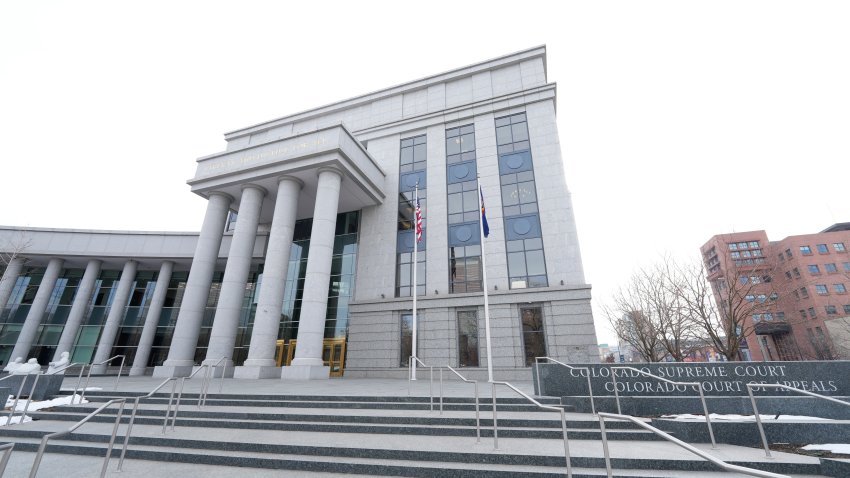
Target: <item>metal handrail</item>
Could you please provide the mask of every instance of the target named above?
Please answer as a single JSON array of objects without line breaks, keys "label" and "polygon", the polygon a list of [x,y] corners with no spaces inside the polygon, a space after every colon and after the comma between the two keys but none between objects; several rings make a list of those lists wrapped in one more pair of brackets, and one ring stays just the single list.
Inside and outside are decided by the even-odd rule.
[{"label": "metal handrail", "polygon": [[132,431],[140,400],[152,397],[152,396],[169,382],[174,382],[172,389],[166,414],[163,425],[163,434],[165,433],[171,408],[171,401],[174,395],[174,390],[177,378],[172,377],[165,380],[150,392],[143,396],[139,396],[135,398],[132,411],[131,417],[129,421],[119,461],[118,471],[122,471],[122,468],[124,459]]},{"label": "metal handrail", "polygon": [[633,367],[623,366],[614,366],[611,373],[614,392],[616,400],[618,414],[622,414],[616,380],[616,375],[614,371],[615,369],[631,370],[639,373],[673,385],[692,386],[698,391],[700,399],[704,412],[706,422],[712,444],[712,448],[716,448],[716,443],[712,424],[705,399],[701,383],[697,382],[676,382],[650,373]]},{"label": "metal handrail", "polygon": [[430,380],[429,384],[430,398],[430,411],[433,411],[434,402],[433,383],[433,366],[430,366],[421,361],[418,357],[410,356],[409,364],[408,366],[409,370],[408,391],[408,396],[412,395],[411,394],[411,386],[413,379],[413,374],[414,360],[424,367],[428,367],[430,371]]},{"label": "metal handrail", "polygon": [[600,412],[598,414],[602,436],[602,441],[607,473],[608,478],[613,477],[605,423],[606,418],[613,419],[617,419],[629,421],[699,456],[718,466],[727,471],[732,471],[762,478],[791,478],[786,475],[777,474],[765,471],[729,464],[703,451],[668,434],[634,417],[626,415]]},{"label": "metal handrail", "polygon": [[537,363],[538,367],[536,367],[536,374],[538,387],[538,391],[542,394],[542,384],[540,380],[540,374],[539,370],[540,360],[542,359],[565,367],[572,370],[584,370],[586,373],[588,387],[591,405],[593,415],[596,415],[594,399],[590,376],[590,371],[589,367],[577,367],[569,365],[548,357],[535,357],[535,362]]},{"label": "metal handrail", "polygon": [[[71,405],[73,405],[78,391],[82,382],[82,376],[88,364],[80,362],[82,363],[72,363],[46,374],[47,375],[54,375],[64,371],[72,367],[77,366],[82,366],[78,377],[78,381],[73,393],[71,397]],[[82,403],[82,395],[80,398],[80,403]]]},{"label": "metal handrail", "polygon": [[571,459],[569,447],[565,412],[563,408],[544,405],[507,382],[492,381],[493,426],[494,444],[494,449],[498,450],[497,412],[496,401],[496,385],[503,385],[511,389],[540,408],[547,410],[559,412],[561,418],[567,474],[568,478],[572,477]]},{"label": "metal handrail", "polygon": [[800,393],[806,395],[845,405],[850,406],[850,403],[822,395],[817,394],[804,390],[780,384],[767,384],[750,382],[746,384],[747,389],[755,417],[767,458],[772,458],[758,410],[756,404],[755,398],[752,392],[752,388],[772,388],[783,389]]},{"label": "metal handrail", "polygon": [[0,448],[3,452],[3,456],[0,460],[0,478],[4,474],[6,467],[11,456],[12,451],[16,443],[7,443],[0,446]]},{"label": "metal handrail", "polygon": [[226,373],[227,365],[226,360],[229,358],[223,356],[208,368],[203,381],[201,396],[199,396],[198,407],[200,408],[205,406],[210,383],[214,377],[214,372],[211,377],[209,371],[216,369],[223,362],[223,368],[220,380],[219,393],[221,393],[223,389],[223,384]]},{"label": "metal handrail", "polygon": [[21,393],[26,382],[26,377],[33,375],[35,378],[29,392],[25,406],[21,416],[20,423],[23,423],[25,418],[35,390],[41,374],[28,374],[26,375],[21,375],[24,377],[21,382],[19,389],[10,411],[6,424],[10,424],[16,410],[20,397]]},{"label": "metal handrail", "polygon": [[[223,357],[214,364],[202,364],[188,376],[181,378],[180,385],[174,409],[174,413],[172,419],[172,424],[171,429],[174,431],[182,395],[186,380],[192,378],[202,370],[205,370],[204,377],[198,399],[198,407],[200,408],[205,405],[210,371],[218,366],[222,361],[227,359],[227,357]],[[225,360],[222,374],[222,381],[219,387],[223,387],[223,378],[226,372],[227,362]]]},{"label": "metal handrail", "polygon": [[89,370],[84,388],[82,392],[81,399],[81,403],[85,394],[85,390],[88,386],[92,369],[95,365],[103,365],[108,363],[119,357],[122,359],[118,374],[116,377],[116,381],[115,383],[114,390],[117,390],[118,385],[125,361],[125,355],[117,355],[110,358],[100,362],[96,363],[91,363],[89,366]]},{"label": "metal handrail", "polygon": [[121,420],[126,398],[112,399],[66,430],[52,433],[44,435],[42,439],[35,459],[28,478],[35,478],[43,456],[46,449],[47,443],[50,439],[72,433],[81,426],[116,402],[121,404],[117,414],[112,433],[107,449],[104,462],[100,475],[101,478],[105,476],[119,425]]},{"label": "metal handrail", "polygon": [[[463,381],[467,383],[473,383],[475,390],[475,399],[476,421],[476,434],[477,442],[480,442],[480,411],[479,402],[478,381],[467,379],[450,366],[445,366]],[[439,371],[440,387],[439,386],[440,394],[440,398],[439,402],[440,406],[440,415],[442,415],[443,409],[443,367],[439,367]]]}]

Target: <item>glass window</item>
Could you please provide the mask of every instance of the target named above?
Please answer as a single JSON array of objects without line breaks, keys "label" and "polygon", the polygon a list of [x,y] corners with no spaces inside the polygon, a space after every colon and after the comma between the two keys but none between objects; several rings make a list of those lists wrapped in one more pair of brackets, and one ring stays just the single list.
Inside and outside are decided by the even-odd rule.
[{"label": "glass window", "polygon": [[835,305],[828,305],[824,307],[827,314],[828,315],[837,315],[837,309]]},{"label": "glass window", "polygon": [[808,265],[808,270],[811,274],[816,275],[820,274],[820,270],[818,265]]},{"label": "glass window", "polygon": [[462,367],[479,367],[478,340],[478,329],[477,312],[473,310],[471,311],[457,311],[458,333],[458,365]]},{"label": "glass window", "polygon": [[846,304],[843,307],[845,315],[846,314],[850,314],[850,304]]},{"label": "glass window", "polygon": [[535,358],[546,356],[546,350],[544,328],[542,309],[539,307],[528,307],[520,309],[525,358],[525,365],[530,366],[535,362]]},{"label": "glass window", "polygon": [[827,263],[829,264],[825,264],[825,269],[827,273],[835,273],[838,271],[837,267],[835,263]]},{"label": "glass window", "polygon": [[801,276],[801,275],[798,268],[795,267],[793,270],[794,275],[796,278],[800,278]]},{"label": "glass window", "polygon": [[828,290],[826,285],[822,284],[817,284],[816,287],[816,291],[818,295],[826,295],[828,294]]},{"label": "glass window", "polygon": [[728,244],[729,251],[735,251],[738,249],[737,244],[738,243],[732,243]]},{"label": "glass window", "polygon": [[792,253],[790,248],[785,250],[785,253],[788,259],[792,258]]},{"label": "glass window", "polygon": [[833,243],[833,249],[837,252],[844,252],[846,251],[845,246],[843,242],[838,242],[840,243]]},{"label": "glass window", "polygon": [[800,292],[803,298],[808,298],[809,296],[808,292],[806,287],[802,287],[801,289],[800,287]]},{"label": "glass window", "polygon": [[843,262],[842,264],[844,272],[850,272],[850,262]]},{"label": "glass window", "polygon": [[802,310],[799,310],[799,311],[801,318],[806,319],[807,317],[806,312],[803,308]]},{"label": "glass window", "polygon": [[805,246],[800,246],[800,248],[801,254],[806,255],[812,255],[812,253],[811,248],[807,245]]},{"label": "glass window", "polygon": [[[413,259],[413,252],[397,254],[396,297],[407,297],[412,296],[413,269],[412,265]],[[417,284],[417,295],[422,296],[426,295],[426,269],[425,265],[427,252],[420,250],[417,255],[417,276],[416,280]]]},{"label": "glass window", "polygon": [[750,248],[758,248],[759,246],[759,242],[757,241],[750,241],[748,245],[749,245]]},{"label": "glass window", "polygon": [[826,254],[828,253],[828,249],[826,244],[817,244],[816,247],[819,254]]},{"label": "glass window", "polygon": [[814,308],[813,307],[809,307],[808,310],[809,315],[811,318],[815,318],[816,316],[816,312]]},{"label": "glass window", "polygon": [[834,291],[839,294],[843,294],[846,293],[846,288],[844,284],[834,284]]},{"label": "glass window", "polygon": [[482,277],[481,250],[479,244],[474,246],[454,247],[449,248],[449,276],[450,293],[477,292],[482,291]]}]

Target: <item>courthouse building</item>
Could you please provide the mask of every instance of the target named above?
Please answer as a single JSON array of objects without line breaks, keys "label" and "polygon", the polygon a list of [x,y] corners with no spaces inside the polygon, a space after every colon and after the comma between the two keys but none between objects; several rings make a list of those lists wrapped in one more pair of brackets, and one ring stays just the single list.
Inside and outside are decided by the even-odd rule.
[{"label": "courthouse building", "polygon": [[[590,309],[590,286],[585,282],[570,195],[567,188],[556,123],[556,85],[547,81],[545,47],[538,47],[226,133],[227,150],[198,158],[195,176],[188,181],[192,192],[209,200],[200,232],[186,233],[0,227],[0,251],[6,259],[0,289],[0,362],[36,357],[42,365],[68,350],[74,362],[97,362],[123,354],[134,375],[185,376],[198,364],[226,361],[235,377],[308,379],[341,376],[405,377],[412,348],[413,289],[417,294],[417,354],[425,364],[464,367],[471,376],[485,377],[486,363],[483,265],[485,261],[495,377],[529,377],[527,369],[536,356],[546,355],[568,362],[596,362],[596,338]],[[414,263],[414,190],[418,189],[425,231]],[[480,178],[490,235],[482,239],[476,178]]]}]

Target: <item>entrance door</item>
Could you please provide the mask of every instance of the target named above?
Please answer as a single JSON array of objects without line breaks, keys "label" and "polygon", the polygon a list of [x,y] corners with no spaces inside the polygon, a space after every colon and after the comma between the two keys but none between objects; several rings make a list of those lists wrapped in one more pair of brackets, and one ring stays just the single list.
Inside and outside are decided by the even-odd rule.
[{"label": "entrance door", "polygon": [[[323,344],[323,360],[325,365],[330,367],[330,371],[329,375],[332,377],[342,377],[344,373],[346,341],[344,337],[334,339],[324,339]],[[294,357],[297,341],[294,339],[287,342],[280,340],[277,341],[277,366],[290,366]]]}]

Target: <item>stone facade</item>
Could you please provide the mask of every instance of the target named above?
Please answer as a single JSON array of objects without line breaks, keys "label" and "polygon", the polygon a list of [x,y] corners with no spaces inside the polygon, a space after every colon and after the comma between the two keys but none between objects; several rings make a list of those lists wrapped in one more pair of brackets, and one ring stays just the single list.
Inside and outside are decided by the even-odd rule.
[{"label": "stone facade", "polygon": [[[201,233],[191,234],[0,228],[0,245],[22,232],[31,238],[24,253],[30,267],[46,266],[51,260],[64,259],[64,267],[84,268],[91,261],[102,261],[100,271],[118,271],[118,304],[108,306],[107,333],[102,334],[96,356],[104,359],[130,339],[150,348],[153,332],[144,330],[144,338],[126,338],[116,330],[123,313],[134,305],[131,279],[141,272],[165,270],[179,282],[181,307],[160,323],[171,344],[166,358],[139,351],[146,363],[134,364],[136,374],[153,365],[157,376],[185,376],[201,359],[210,364],[225,359],[236,366],[235,375],[247,378],[324,378],[329,372],[322,362],[322,336],[347,338],[346,376],[406,376],[403,322],[414,304],[404,287],[405,219],[400,211],[412,201],[406,188],[414,177],[426,197],[423,255],[424,288],[418,297],[418,357],[427,364],[462,366],[474,377],[486,371],[485,319],[480,262],[484,251],[494,369],[499,378],[528,378],[528,360],[540,352],[570,362],[588,362],[596,356],[596,340],[590,307],[590,286],[585,283],[572,205],[566,182],[555,118],[556,85],[546,82],[546,47],[538,47],[228,133],[226,151],[199,158],[196,175],[189,182],[193,192],[211,200]],[[474,131],[470,162],[485,197],[490,231],[488,239],[466,234],[461,245],[452,233],[452,213],[461,181],[447,174],[453,128]],[[277,316],[288,300],[299,302],[300,318],[294,360],[282,370],[274,364],[274,329],[293,314]],[[357,211],[356,262],[350,280],[340,278],[339,215]],[[478,365],[460,359],[458,312],[476,315],[477,335],[464,350]],[[471,176],[464,179],[462,221],[471,226],[478,216]],[[406,166],[401,144],[424,135],[424,154],[413,168]],[[6,304],[21,273],[13,262],[0,284],[0,303]],[[306,285],[293,285],[296,295],[262,293],[260,274],[278,290],[296,283],[300,272]],[[309,240],[310,253],[303,262],[287,251],[298,241]],[[480,251],[457,269],[454,250]],[[312,232],[305,238],[294,232],[302,220],[312,220]],[[465,274],[471,290],[455,291],[458,270]],[[234,231],[225,231],[227,211],[239,213]],[[41,315],[31,321],[28,334],[33,336]],[[156,295],[152,284],[143,309]],[[30,349],[29,344],[19,343],[16,350]],[[508,161],[508,151],[521,151]],[[519,205],[502,204],[505,197]],[[338,315],[325,317],[325,309]]]}]

